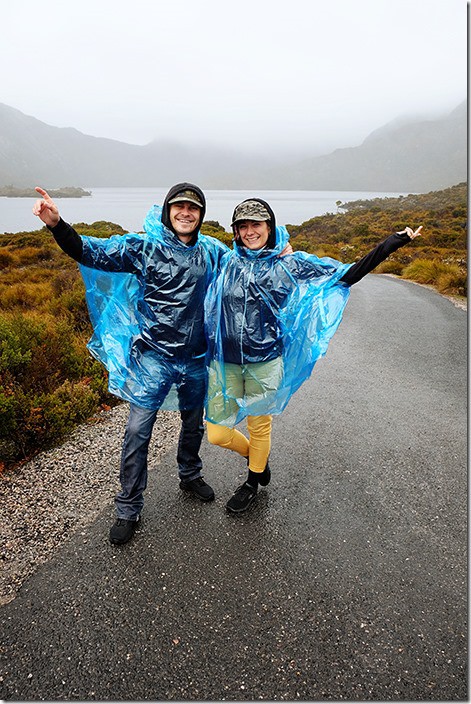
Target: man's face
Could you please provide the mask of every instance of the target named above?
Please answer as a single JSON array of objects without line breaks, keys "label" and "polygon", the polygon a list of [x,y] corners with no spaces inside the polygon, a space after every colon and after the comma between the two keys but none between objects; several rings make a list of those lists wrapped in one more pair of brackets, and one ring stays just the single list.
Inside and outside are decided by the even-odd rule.
[{"label": "man's face", "polygon": [[169,213],[170,221],[180,241],[186,244],[190,241],[199,224],[201,215],[201,209],[195,204],[188,201],[181,201],[170,205]]},{"label": "man's face", "polygon": [[270,232],[270,228],[267,221],[244,220],[237,224],[237,231],[244,245],[251,250],[258,250],[265,246],[267,243]]}]

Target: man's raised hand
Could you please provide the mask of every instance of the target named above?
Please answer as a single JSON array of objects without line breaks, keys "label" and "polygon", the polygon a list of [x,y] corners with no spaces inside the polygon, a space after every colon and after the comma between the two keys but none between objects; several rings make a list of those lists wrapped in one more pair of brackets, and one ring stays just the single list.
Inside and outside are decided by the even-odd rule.
[{"label": "man's raised hand", "polygon": [[39,187],[34,188],[42,197],[36,201],[33,207],[33,214],[39,217],[47,226],[52,227],[58,224],[60,217],[58,209],[53,200],[45,190]]}]

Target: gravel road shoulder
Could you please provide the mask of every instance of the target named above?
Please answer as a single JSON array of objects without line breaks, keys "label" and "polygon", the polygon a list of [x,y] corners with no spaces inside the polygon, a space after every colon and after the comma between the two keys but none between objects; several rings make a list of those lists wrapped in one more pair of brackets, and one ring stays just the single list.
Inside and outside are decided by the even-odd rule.
[{"label": "gravel road shoulder", "polygon": [[[121,447],[128,415],[128,404],[122,404],[109,411],[99,413],[87,423],[78,427],[62,445],[40,454],[28,462],[0,475],[0,503],[2,507],[0,528],[2,573],[0,579],[0,606],[14,599],[23,583],[39,566],[50,559],[59,545],[65,542],[75,531],[83,529],[92,522],[106,505],[112,506],[114,496],[119,486],[119,468]],[[162,411],[158,413],[150,449],[153,464],[176,443],[180,425],[179,413]]]}]

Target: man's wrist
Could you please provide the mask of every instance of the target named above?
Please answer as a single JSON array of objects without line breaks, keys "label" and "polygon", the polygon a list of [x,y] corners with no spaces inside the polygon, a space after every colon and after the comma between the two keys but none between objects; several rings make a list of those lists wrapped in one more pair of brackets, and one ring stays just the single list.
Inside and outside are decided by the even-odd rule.
[{"label": "man's wrist", "polygon": [[58,222],[54,225],[45,225],[52,234],[60,234],[60,232],[64,229],[66,229],[66,224],[62,219],[60,216]]}]

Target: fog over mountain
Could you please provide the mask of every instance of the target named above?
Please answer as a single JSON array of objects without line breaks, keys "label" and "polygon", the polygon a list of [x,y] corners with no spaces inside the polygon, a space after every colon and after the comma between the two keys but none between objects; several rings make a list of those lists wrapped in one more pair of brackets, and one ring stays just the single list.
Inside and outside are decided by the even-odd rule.
[{"label": "fog over mountain", "polygon": [[54,127],[4,104],[0,104],[0,185],[28,187],[40,184],[52,188],[70,185],[86,187],[166,187],[180,180],[195,181],[204,188],[225,189],[261,189],[409,191],[423,192],[446,187],[467,180],[466,142],[467,138],[466,102],[462,102],[450,115],[429,120],[405,118],[381,125],[359,145],[343,148],[321,156],[306,154],[304,159],[286,157],[288,150],[286,143],[281,154],[271,153],[245,155],[239,151],[208,145],[193,146],[182,142],[159,139],[142,146],[87,135],[73,128]]},{"label": "fog over mountain", "polygon": [[295,167],[293,183],[299,188],[337,190],[337,189],[422,192],[447,187],[467,180],[467,105],[464,101],[446,118],[398,124],[394,121],[372,132],[360,146],[337,150],[330,154],[301,162]]}]

